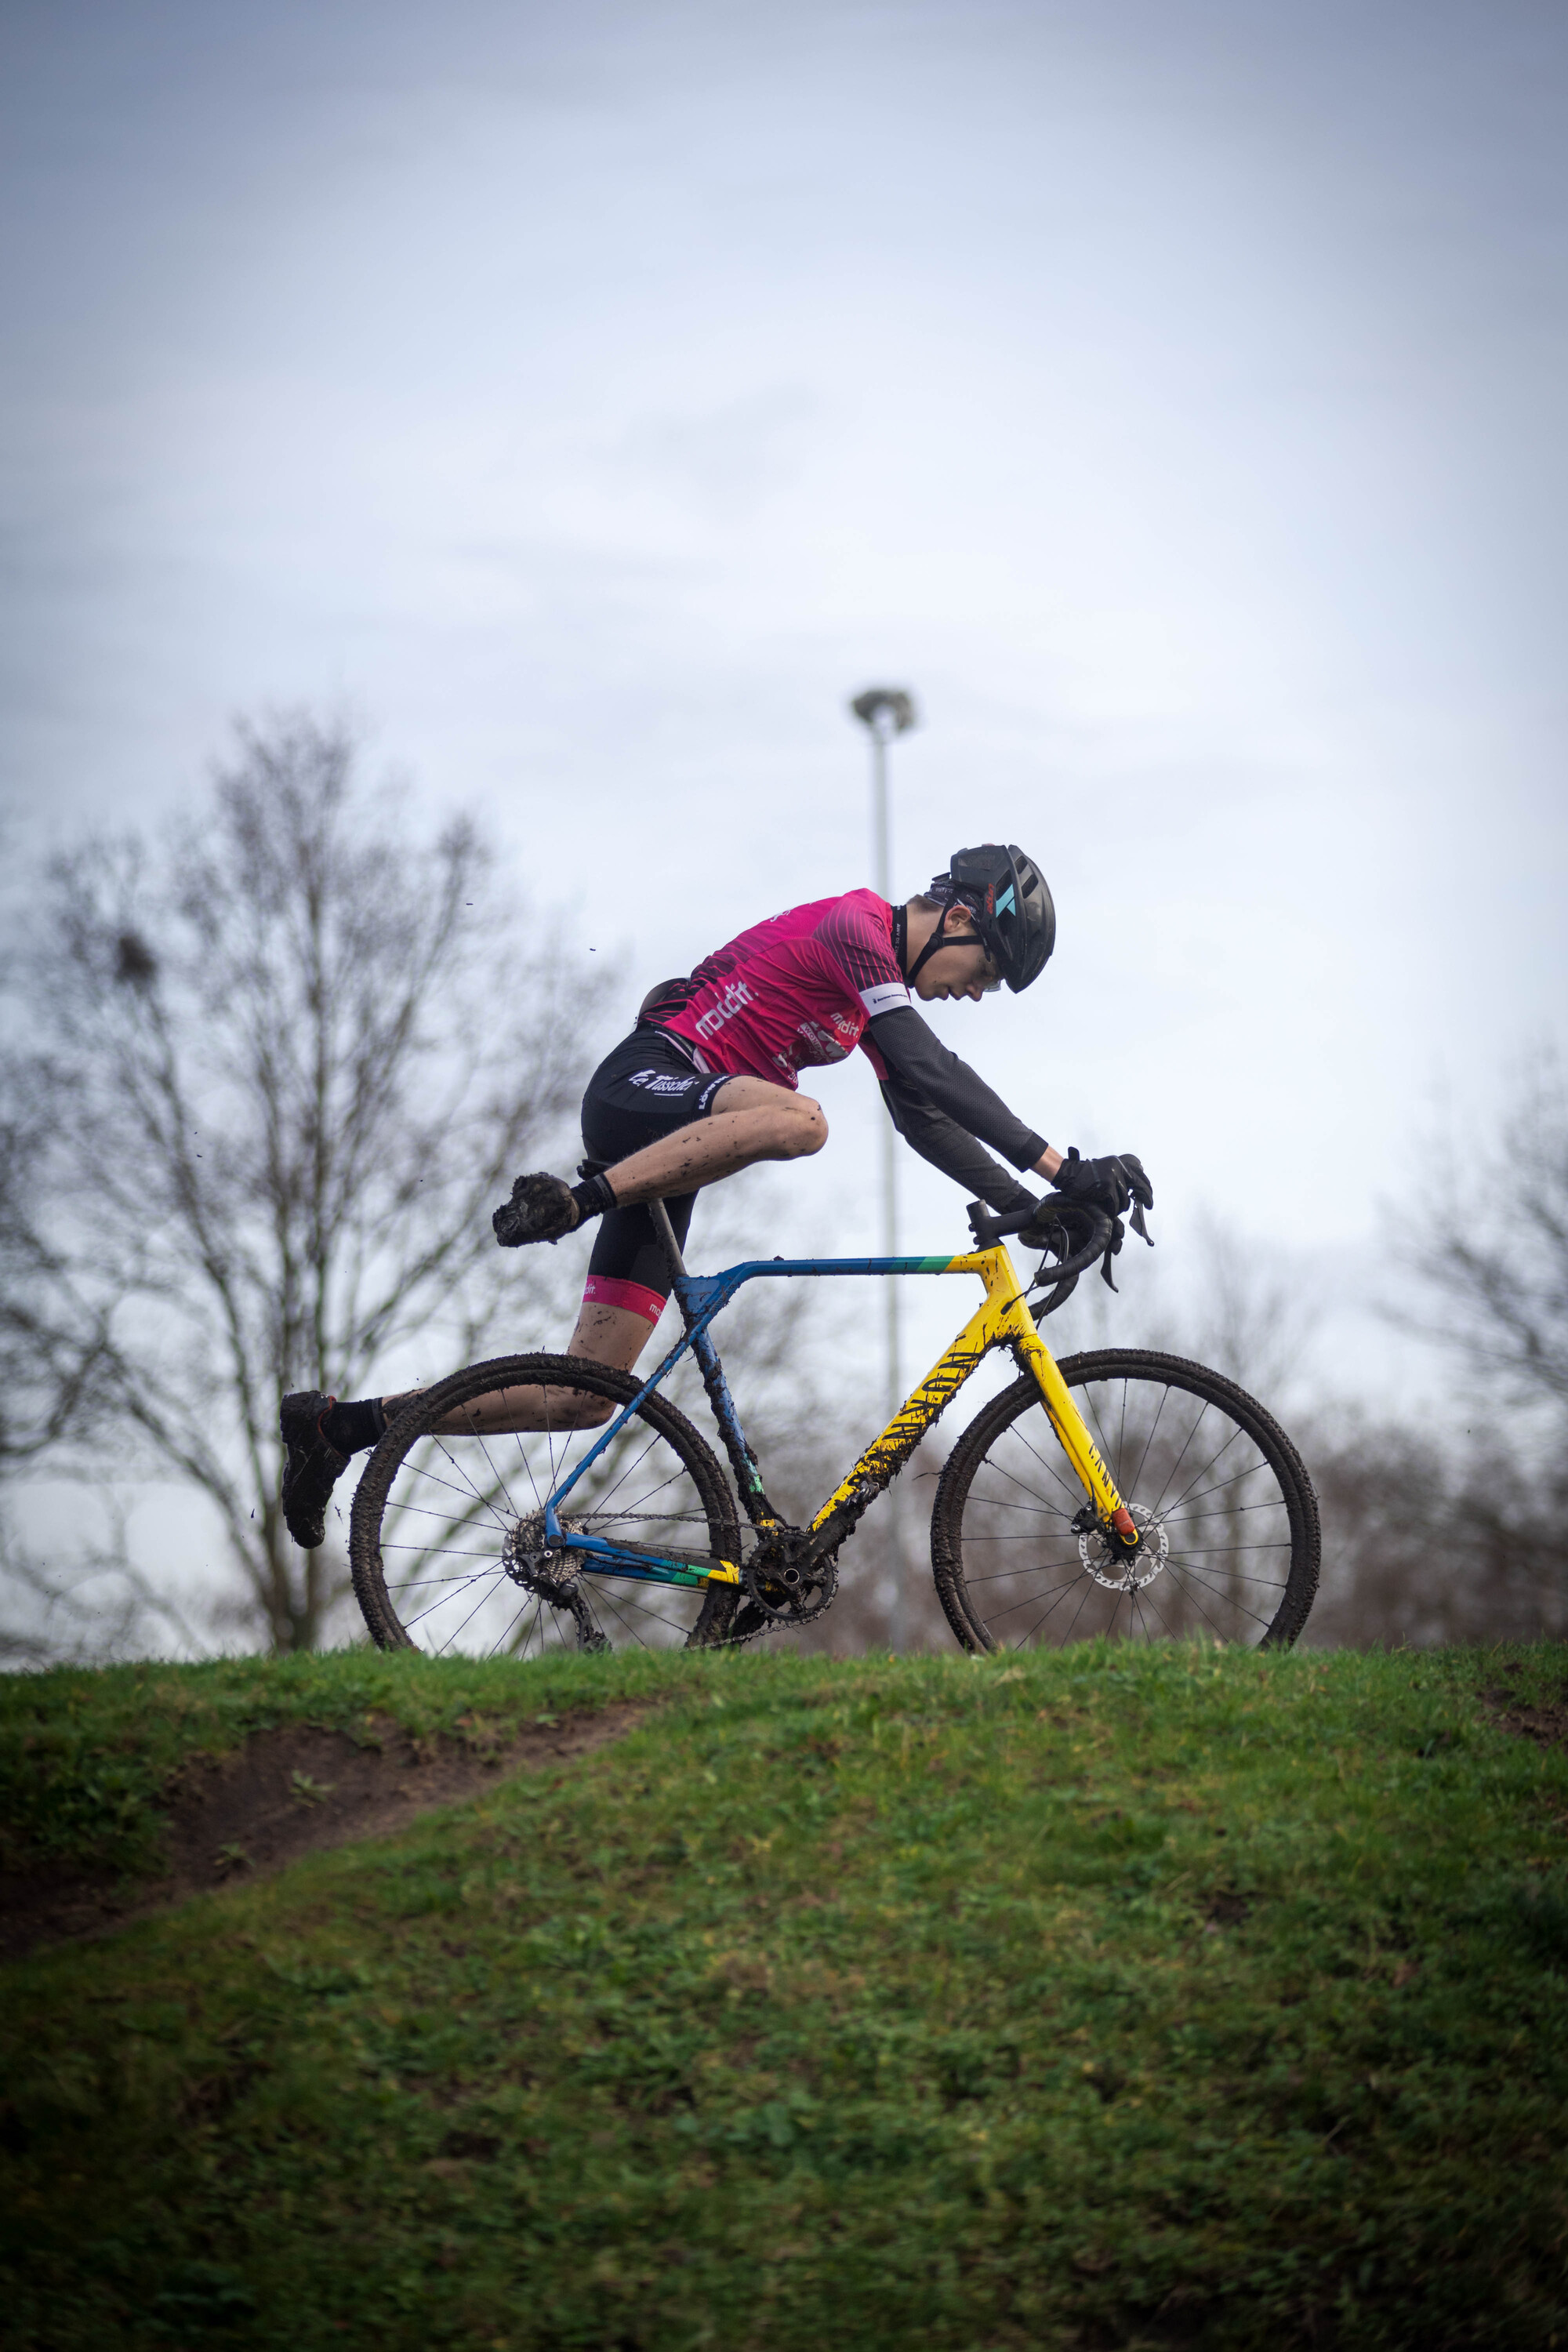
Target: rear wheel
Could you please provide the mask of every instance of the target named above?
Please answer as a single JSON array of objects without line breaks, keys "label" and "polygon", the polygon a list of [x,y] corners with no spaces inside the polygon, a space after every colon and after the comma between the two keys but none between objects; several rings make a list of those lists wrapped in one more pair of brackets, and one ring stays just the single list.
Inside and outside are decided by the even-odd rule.
[{"label": "rear wheel", "polygon": [[[470,1367],[425,1391],[387,1430],[363,1473],[353,1507],[350,1549],[354,1588],[370,1633],[381,1648],[416,1647],[430,1654],[528,1658],[567,1648],[700,1646],[724,1640],[735,1615],[739,1588],[710,1583],[687,1588],[583,1570],[581,1555],[542,1549],[544,1502],[603,1434],[603,1426],[572,1430],[566,1393],[606,1402],[618,1412],[642,1386],[637,1377],[577,1359],[538,1355],[507,1358]],[[572,1528],[607,1538],[738,1560],[740,1538],[732,1493],[714,1453],[683,1415],[656,1393],[646,1400],[563,1507]],[[539,1417],[555,1423],[537,1433],[437,1435],[435,1425],[482,1395],[500,1390],[532,1391]]]},{"label": "rear wheel", "polygon": [[1300,1634],[1317,1588],[1321,1543],[1317,1498],[1295,1447],[1264,1409],[1227,1379],[1181,1359],[1139,1350],[1102,1350],[1064,1360],[1058,1367],[1143,1538],[1138,1553],[1126,1561],[1097,1534],[1073,1528],[1087,1498],[1048,1422],[1033,1375],[1022,1377],[987,1407],[956,1444],[938,1486],[931,1528],[933,1570],[942,1604],[958,1641],[971,1650],[1058,1646],[1100,1635],[1143,1641],[1205,1635],[1245,1646],[1289,1645]]}]

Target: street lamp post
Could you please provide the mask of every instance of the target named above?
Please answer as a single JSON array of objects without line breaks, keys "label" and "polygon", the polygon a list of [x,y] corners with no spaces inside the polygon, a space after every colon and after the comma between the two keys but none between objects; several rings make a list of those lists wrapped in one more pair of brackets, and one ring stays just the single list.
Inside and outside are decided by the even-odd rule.
[{"label": "street lamp post", "polygon": [[[871,740],[874,886],[879,897],[890,900],[890,856],[887,752],[889,742],[919,723],[912,695],[905,688],[872,687],[855,697],[848,708],[867,729]],[[896,1481],[885,1496],[884,1507],[893,1568],[889,1643],[895,1653],[903,1650],[905,1641],[901,1491]],[[901,1372],[900,1286],[896,1277],[885,1281],[887,1413],[889,1421],[903,1401]],[[890,1120],[884,1122],[882,1135],[882,1253],[890,1257],[899,1254],[896,1137]]]}]

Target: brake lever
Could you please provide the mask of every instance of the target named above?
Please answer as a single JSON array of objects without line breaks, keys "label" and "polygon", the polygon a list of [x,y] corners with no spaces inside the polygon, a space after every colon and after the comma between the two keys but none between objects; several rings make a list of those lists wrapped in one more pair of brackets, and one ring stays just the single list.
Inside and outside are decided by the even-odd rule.
[{"label": "brake lever", "polygon": [[[1050,1286],[1050,1299],[1036,1317],[1037,1320],[1065,1302],[1080,1274],[1099,1260],[1101,1277],[1113,1291],[1117,1289],[1111,1270],[1112,1261],[1120,1250],[1124,1230],[1121,1220],[1107,1218],[1103,1212],[1088,1210],[1086,1203],[1062,1202],[1063,1207],[1091,1217],[1104,1234],[1075,1254],[1068,1253],[1048,1277],[1038,1269],[1029,1289]],[[982,1201],[967,1202],[967,1219],[976,1245],[986,1249],[1039,1220],[1052,1196],[1048,1195],[1027,1210],[1001,1213],[991,1212]],[[1132,1230],[1150,1246],[1153,1246],[1153,1237],[1148,1233],[1142,1202],[1131,1202],[1130,1221]],[[1071,1239],[1058,1224],[1065,1239]]]}]

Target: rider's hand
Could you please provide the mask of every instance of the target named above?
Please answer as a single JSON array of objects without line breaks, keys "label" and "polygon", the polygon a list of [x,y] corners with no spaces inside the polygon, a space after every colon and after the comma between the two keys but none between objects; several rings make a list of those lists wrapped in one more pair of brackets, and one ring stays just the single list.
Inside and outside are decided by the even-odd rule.
[{"label": "rider's hand", "polygon": [[1127,1152],[1084,1160],[1073,1146],[1052,1179],[1056,1192],[1069,1200],[1096,1207],[1113,1218],[1121,1218],[1133,1203],[1145,1210],[1153,1207],[1153,1191],[1138,1155]]}]

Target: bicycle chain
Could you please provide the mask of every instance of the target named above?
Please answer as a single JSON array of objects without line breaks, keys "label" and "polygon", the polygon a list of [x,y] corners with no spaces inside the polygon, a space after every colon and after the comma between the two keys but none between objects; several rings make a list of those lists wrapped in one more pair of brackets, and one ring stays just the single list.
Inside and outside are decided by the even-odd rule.
[{"label": "bicycle chain", "polygon": [[[556,1577],[542,1570],[544,1560],[570,1557],[542,1548],[543,1512],[540,1510],[513,1528],[503,1548],[503,1565],[513,1580],[537,1592],[553,1607],[569,1612],[583,1630],[584,1611],[592,1617],[591,1603],[583,1591],[581,1568]],[[768,1633],[813,1621],[828,1608],[837,1590],[837,1559],[830,1555],[826,1562],[828,1590],[821,1604],[798,1617],[764,1612],[742,1587],[736,1619],[743,1619],[750,1610],[759,1620],[704,1642],[702,1648],[741,1647]],[[595,1617],[591,1620],[601,1637],[599,1643],[583,1642],[584,1647],[608,1645]],[[563,1527],[581,1523],[566,1520]]]}]

